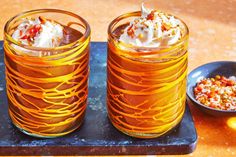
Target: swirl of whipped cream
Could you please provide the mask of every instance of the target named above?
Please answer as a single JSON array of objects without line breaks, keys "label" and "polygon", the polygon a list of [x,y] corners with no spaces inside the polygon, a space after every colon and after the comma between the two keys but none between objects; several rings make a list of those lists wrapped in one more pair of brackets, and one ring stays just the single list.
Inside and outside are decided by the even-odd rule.
[{"label": "swirl of whipped cream", "polygon": [[173,16],[168,15],[160,11],[154,10],[150,10],[144,7],[142,3],[141,10],[141,16],[137,18],[136,18],[132,21],[130,23],[124,30],[119,39],[119,41],[136,46],[151,47],[155,47],[169,45],[176,43],[182,36],[181,28],[180,27],[181,21],[177,19]]},{"label": "swirl of whipped cream", "polygon": [[37,17],[39,18],[31,19],[24,19],[22,23],[20,23],[12,35],[12,38],[20,42],[25,45],[28,45],[36,47],[46,48],[50,48],[59,46],[63,38],[63,27],[59,24],[52,21],[47,20],[42,17]]}]

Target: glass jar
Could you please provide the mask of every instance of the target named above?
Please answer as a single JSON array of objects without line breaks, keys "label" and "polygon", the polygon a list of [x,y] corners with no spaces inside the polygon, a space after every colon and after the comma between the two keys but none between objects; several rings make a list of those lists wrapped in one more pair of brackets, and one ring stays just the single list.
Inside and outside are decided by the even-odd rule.
[{"label": "glass jar", "polygon": [[129,23],[133,19],[141,15],[141,12],[132,12],[119,16],[110,23],[108,30],[108,45],[107,68],[107,106],[109,119],[116,128],[122,132],[128,135],[139,138],[153,138],[158,137],[166,133],[179,124],[185,112],[186,91],[188,56],[188,44],[189,32],[185,23],[181,20],[181,27],[184,33],[182,39],[172,45],[157,47],[139,47],[124,43],[119,41],[119,37],[122,33],[122,31]]},{"label": "glass jar", "polygon": [[[6,23],[4,30],[4,37],[5,67],[7,93],[9,106],[9,114],[13,124],[23,132],[29,135],[39,137],[44,137],[48,138],[61,136],[69,133],[78,128],[82,123],[85,113],[87,103],[88,89],[89,61],[90,25],[82,18],[74,13],[66,11],[54,9],[39,9],[25,12],[15,16]],[[72,42],[53,48],[42,48],[24,45],[14,40],[11,36],[18,25],[26,18],[36,18],[40,16],[55,21],[66,27],[68,37]]]}]

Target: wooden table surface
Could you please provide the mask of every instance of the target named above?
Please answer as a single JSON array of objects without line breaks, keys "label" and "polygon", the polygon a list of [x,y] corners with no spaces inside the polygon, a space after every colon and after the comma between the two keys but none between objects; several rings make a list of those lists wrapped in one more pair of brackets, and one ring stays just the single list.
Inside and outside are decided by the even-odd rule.
[{"label": "wooden table surface", "polygon": [[[71,11],[85,18],[90,24],[92,31],[92,41],[106,41],[107,37],[107,29],[108,25],[113,19],[121,14],[128,12],[140,10],[140,6],[143,1],[150,7],[159,9],[173,14],[179,17],[185,21],[189,27],[190,31],[189,56],[189,71],[198,66],[208,62],[222,60],[231,60],[236,61],[236,0],[2,0],[0,2],[0,39],[3,40],[3,29],[4,25],[9,18],[23,11],[40,8],[57,8]],[[191,154],[183,156],[206,157],[236,157],[236,117],[230,118],[217,118],[206,115],[191,105],[191,109],[198,134],[198,142],[196,150]]]}]

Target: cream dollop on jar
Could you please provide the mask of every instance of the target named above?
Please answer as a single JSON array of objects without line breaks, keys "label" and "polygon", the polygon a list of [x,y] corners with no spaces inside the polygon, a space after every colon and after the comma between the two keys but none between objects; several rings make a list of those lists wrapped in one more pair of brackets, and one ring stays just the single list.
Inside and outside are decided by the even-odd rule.
[{"label": "cream dollop on jar", "polygon": [[119,41],[136,46],[145,47],[157,47],[162,46],[171,45],[175,43],[182,38],[183,35],[181,27],[181,21],[176,18],[175,17],[162,12],[157,10],[152,10],[145,8],[143,4],[142,3],[141,12],[141,16],[136,18],[132,21],[129,24],[124,30],[122,34],[120,36]]},{"label": "cream dollop on jar", "polygon": [[44,48],[51,48],[55,47],[60,46],[61,43],[63,38],[63,26],[51,20],[48,20],[42,17],[37,17],[39,18],[31,19],[24,19],[22,23],[18,25],[18,26],[14,32],[13,31],[12,38],[14,39],[22,44],[35,47]]}]

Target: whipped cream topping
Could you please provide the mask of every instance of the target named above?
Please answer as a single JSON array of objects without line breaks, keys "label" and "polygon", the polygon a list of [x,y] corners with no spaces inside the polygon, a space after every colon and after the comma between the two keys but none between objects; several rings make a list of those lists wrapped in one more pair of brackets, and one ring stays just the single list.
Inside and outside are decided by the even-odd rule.
[{"label": "whipped cream topping", "polygon": [[63,36],[63,27],[59,24],[52,21],[47,20],[42,17],[39,17],[35,19],[24,19],[22,23],[18,25],[18,26],[12,35],[13,39],[20,42],[25,45],[34,46],[32,47],[50,48],[59,46],[62,40]]},{"label": "whipped cream topping", "polygon": [[130,23],[124,30],[119,39],[119,41],[136,46],[152,47],[156,47],[166,45],[170,45],[175,43],[181,38],[183,33],[181,31],[181,21],[175,18],[174,16],[168,15],[160,11],[154,10],[146,9],[142,3],[141,12],[141,16],[137,18],[136,18],[132,21]]}]

